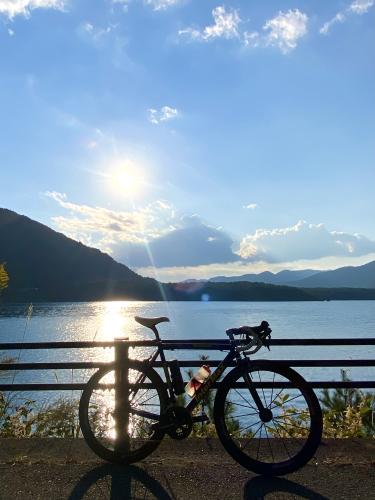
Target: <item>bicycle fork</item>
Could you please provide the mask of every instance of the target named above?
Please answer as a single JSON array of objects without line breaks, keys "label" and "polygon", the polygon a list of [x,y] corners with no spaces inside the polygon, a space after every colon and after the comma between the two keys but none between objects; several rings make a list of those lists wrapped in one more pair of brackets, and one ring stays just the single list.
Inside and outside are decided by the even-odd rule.
[{"label": "bicycle fork", "polygon": [[247,371],[243,376],[245,382],[254,401],[256,405],[259,412],[259,417],[262,422],[267,423],[271,421],[273,417],[273,414],[271,410],[263,405],[261,398],[260,398],[252,380]]}]

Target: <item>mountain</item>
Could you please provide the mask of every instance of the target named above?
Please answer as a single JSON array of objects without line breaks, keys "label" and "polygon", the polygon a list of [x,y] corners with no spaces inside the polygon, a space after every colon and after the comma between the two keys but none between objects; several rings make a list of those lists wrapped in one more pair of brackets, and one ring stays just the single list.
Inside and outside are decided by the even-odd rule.
[{"label": "mountain", "polygon": [[285,285],[293,287],[312,288],[337,288],[341,287],[352,288],[375,288],[375,260],[364,265],[355,267],[353,266],[339,268],[335,270],[325,271],[319,271],[310,269],[294,271],[284,270],[274,274],[268,271],[257,274],[247,274],[239,276],[224,277],[222,276],[211,278],[209,282],[224,282],[224,283],[245,281],[254,283],[259,282],[277,285]]},{"label": "mountain", "polygon": [[318,274],[310,276],[290,284],[291,286],[306,287],[319,287],[330,288],[334,287],[371,288],[375,288],[375,261],[372,261],[364,265],[355,267],[351,266],[339,268],[335,270],[321,272]]},{"label": "mountain", "polygon": [[0,209],[0,262],[5,262],[10,279],[8,288],[4,293],[5,300],[60,300],[99,300],[119,297],[131,299],[140,299],[159,300],[161,296],[158,281],[139,276],[124,265],[117,263],[108,255],[96,249],[88,247],[29,218],[6,209]]},{"label": "mountain", "polygon": [[256,274],[247,274],[239,276],[232,276],[228,277],[222,276],[213,277],[208,281],[215,282],[235,282],[242,281],[255,282],[259,282],[271,284],[289,284],[311,276],[315,274],[319,274],[321,272],[316,270],[307,269],[305,270],[298,270],[294,271],[288,270],[284,270],[277,273],[273,273],[268,271]]},{"label": "mountain", "polygon": [[5,262],[10,284],[0,297],[6,301],[86,301],[119,299],[124,300],[166,300],[189,301],[213,300],[224,301],[289,301],[365,299],[375,299],[375,290],[342,288],[338,289],[322,288],[315,289],[260,283],[239,282],[221,283],[202,281],[175,283],[160,283],[153,279],[140,276],[126,266],[116,262],[108,255],[96,249],[88,247],[55,231],[40,223],[6,209],[0,209],[0,263]]}]

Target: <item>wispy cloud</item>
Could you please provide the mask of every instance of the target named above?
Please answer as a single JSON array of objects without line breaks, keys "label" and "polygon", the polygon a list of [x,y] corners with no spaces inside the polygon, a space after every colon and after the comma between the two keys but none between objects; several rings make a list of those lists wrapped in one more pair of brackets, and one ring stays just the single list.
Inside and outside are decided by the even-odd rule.
[{"label": "wispy cloud", "polygon": [[227,39],[236,39],[242,44],[250,48],[265,47],[277,47],[284,54],[285,54],[296,48],[298,40],[306,35],[308,30],[308,16],[297,9],[284,12],[280,12],[274,17],[266,21],[261,32],[257,31],[244,31],[239,28],[243,23],[238,10],[232,9],[226,10],[225,6],[220,6],[213,9],[212,14],[214,20],[213,24],[200,29],[189,27],[178,32],[180,36],[186,36],[193,40],[205,42],[220,38]]},{"label": "wispy cloud", "polygon": [[87,41],[99,46],[102,42],[104,38],[112,32],[117,27],[111,24],[105,27],[99,27],[90,22],[87,21],[83,23],[78,27],[78,33],[81,37]]},{"label": "wispy cloud", "polygon": [[350,15],[362,15],[368,12],[370,8],[374,6],[374,0],[355,0],[346,8],[336,13],[334,17],[325,23],[323,25],[320,29],[320,34],[327,35],[330,31],[333,26],[339,23],[344,23]]},{"label": "wispy cloud", "polygon": [[224,6],[218,6],[212,10],[212,14],[214,23],[205,27],[201,30],[190,27],[179,31],[179,35],[185,35],[195,40],[208,41],[217,38],[223,38],[228,39],[235,38],[239,38],[240,35],[238,30],[241,20],[237,10],[233,9],[226,10]]},{"label": "wispy cloud", "polygon": [[179,113],[179,111],[175,108],[173,108],[169,106],[164,106],[159,109],[151,108],[148,111],[149,115],[148,118],[150,122],[154,124],[158,124],[161,122],[168,121],[178,117]]},{"label": "wispy cloud", "polygon": [[267,21],[263,27],[263,29],[266,33],[265,40],[266,45],[278,47],[284,54],[296,48],[298,40],[307,34],[308,16],[297,9],[294,9],[285,13],[281,12],[273,18]]},{"label": "wispy cloud", "polygon": [[66,6],[66,0],[0,0],[0,13],[11,19],[19,15],[27,17],[31,15],[31,11],[37,9],[52,9],[59,10],[63,11]]},{"label": "wispy cloud", "polygon": [[160,10],[165,10],[170,7],[180,4],[184,0],[144,0],[145,5],[150,5],[153,9],[157,11]]},{"label": "wispy cloud", "polygon": [[68,236],[90,246],[94,246],[111,254],[114,246],[120,242],[143,243],[149,238],[159,237],[170,229],[170,222],[174,216],[173,208],[166,202],[158,201],[139,210],[129,211],[116,211],[101,207],[74,203],[68,200],[66,194],[54,191],[46,191],[45,195],[52,199],[69,212],[67,215],[54,217],[52,219],[57,229],[61,231]]},{"label": "wispy cloud", "polygon": [[[162,11],[182,3],[186,0],[141,0],[144,5],[150,6],[153,10],[158,11]],[[132,3],[132,0],[112,0],[112,4],[118,4],[122,6],[124,11],[127,11],[130,3]]]},{"label": "wispy cloud", "polygon": [[243,39],[245,45],[251,48],[262,47],[277,47],[284,55],[296,48],[298,40],[306,35],[308,31],[308,16],[297,9],[285,12],[279,12],[278,15],[266,21],[261,32],[256,31],[250,32],[244,32]]},{"label": "wispy cloud", "polygon": [[249,203],[251,204],[244,205],[243,208],[246,209],[250,210],[254,210],[259,206],[255,203]]}]

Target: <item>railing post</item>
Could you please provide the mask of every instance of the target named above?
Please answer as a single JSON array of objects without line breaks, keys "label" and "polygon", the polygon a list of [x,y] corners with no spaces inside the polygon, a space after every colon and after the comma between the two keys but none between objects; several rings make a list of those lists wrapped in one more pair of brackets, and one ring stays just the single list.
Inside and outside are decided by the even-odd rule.
[{"label": "railing post", "polygon": [[127,342],[129,338],[115,339],[115,423],[115,433],[116,431],[115,446],[116,450],[120,452],[128,452],[130,448],[129,433],[129,382],[128,378],[129,366],[129,357],[128,355],[129,347]]}]

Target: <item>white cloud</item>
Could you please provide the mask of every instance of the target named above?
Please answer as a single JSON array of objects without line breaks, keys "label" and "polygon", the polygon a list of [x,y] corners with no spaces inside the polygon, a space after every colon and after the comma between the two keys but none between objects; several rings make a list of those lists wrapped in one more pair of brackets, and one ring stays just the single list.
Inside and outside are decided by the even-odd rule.
[{"label": "white cloud", "polygon": [[290,262],[303,259],[310,260],[333,256],[339,257],[350,256],[354,257],[368,254],[375,251],[375,242],[361,235],[327,230],[323,224],[309,224],[304,221],[300,221],[292,227],[268,230],[259,229],[253,234],[247,235],[242,239],[238,253],[244,260],[262,260],[266,262]]},{"label": "white cloud", "polygon": [[179,115],[179,111],[175,108],[173,108],[169,106],[163,106],[158,110],[154,108],[151,108],[148,110],[149,116],[148,118],[150,122],[154,124],[158,124],[161,122],[168,121],[175,118]]},{"label": "white cloud", "polygon": [[198,30],[190,27],[179,31],[179,35],[186,35],[196,40],[208,41],[217,38],[224,38],[226,39],[239,38],[240,34],[238,28],[241,20],[237,10],[231,9],[227,12],[224,6],[218,6],[212,10],[212,14],[214,21],[214,23],[203,28],[203,30]]},{"label": "white cloud", "polygon": [[255,203],[249,203],[251,204],[244,205],[243,208],[251,210],[254,210],[259,206]]},{"label": "white cloud", "polygon": [[68,211],[68,215],[53,217],[52,219],[56,228],[68,236],[85,244],[96,247],[108,253],[112,253],[114,246],[120,242],[137,243],[144,243],[149,238],[159,237],[170,230],[170,222],[174,217],[173,207],[162,201],[155,202],[137,211],[116,211],[101,207],[95,207],[73,203],[68,200],[66,194],[47,190],[44,194],[58,203],[60,207]]},{"label": "white cloud", "polygon": [[164,10],[172,6],[178,5],[182,1],[180,0],[144,0],[145,5],[150,5],[153,9],[157,11],[160,10]]},{"label": "white cloud", "polygon": [[69,237],[105,251],[124,264],[134,267],[146,267],[152,265],[160,267],[211,264],[215,262],[229,262],[239,260],[239,256],[232,251],[233,241],[224,231],[205,224],[197,215],[185,216],[176,215],[173,207],[167,201],[157,201],[141,209],[127,212],[121,211],[116,211],[101,207],[94,207],[70,202],[65,194],[53,191],[44,193],[69,213],[65,215],[52,218],[55,228]]},{"label": "white cloud", "polygon": [[348,11],[352,12],[356,14],[361,15],[368,12],[368,11],[374,4],[374,0],[356,0],[348,7]]},{"label": "white cloud", "polygon": [[190,27],[179,31],[179,35],[184,35],[193,40],[202,41],[208,41],[219,38],[230,39],[236,39],[242,44],[251,48],[276,46],[285,54],[296,48],[298,40],[307,34],[308,16],[297,9],[285,12],[279,12],[277,16],[266,21],[263,27],[263,32],[255,31],[241,31],[240,26],[242,22],[238,10],[232,9],[227,11],[224,6],[219,6],[212,10],[212,15],[214,19],[214,24],[207,26],[200,30],[195,28]]},{"label": "white cloud", "polygon": [[255,31],[253,32],[249,32],[245,31],[243,35],[243,41],[244,45],[251,48],[255,48],[259,47],[263,44],[264,46],[264,44],[260,35],[259,32]]},{"label": "white cloud", "polygon": [[[143,3],[148,6],[152,7],[153,10],[158,11],[162,11],[174,6],[180,4],[186,0],[143,0]],[[125,13],[128,9],[129,4],[133,1],[131,0],[112,0],[113,5],[114,4],[118,4],[122,6]]]},{"label": "white cloud", "polygon": [[297,268],[300,264],[307,268],[310,263],[337,262],[338,267],[343,262],[355,261],[364,256],[375,254],[375,242],[361,235],[327,230],[323,224],[309,224],[302,220],[293,226],[268,230],[259,229],[241,239],[238,252],[233,251],[234,240],[221,228],[215,228],[205,223],[198,215],[182,216],[176,213],[173,206],[165,201],[157,201],[137,210],[127,211],[117,211],[102,207],[74,203],[68,200],[65,194],[52,191],[44,194],[56,202],[66,213],[52,218],[55,228],[68,236],[87,245],[98,248],[108,253],[121,262],[136,268],[145,268],[151,266],[158,268],[190,266],[205,266],[229,263],[233,266],[239,266],[235,274],[241,274],[240,267],[251,265],[256,267],[260,265],[271,267],[286,265],[290,268]]},{"label": "white cloud", "polygon": [[336,13],[334,17],[325,23],[323,25],[320,29],[320,34],[327,35],[330,31],[333,26],[338,23],[344,23],[347,19],[347,17],[353,14],[362,15],[368,12],[370,8],[374,6],[374,0],[355,0],[346,8]]},{"label": "white cloud", "polygon": [[297,9],[294,9],[285,13],[281,12],[275,17],[267,21],[263,27],[263,29],[266,33],[264,41],[266,45],[278,47],[282,53],[286,53],[296,48],[298,40],[307,34],[308,16]]},{"label": "white cloud", "polygon": [[0,13],[6,16],[10,19],[12,19],[18,15],[22,15],[27,17],[30,16],[32,10],[43,8],[48,9],[64,10],[66,4],[66,0],[0,0]]}]

